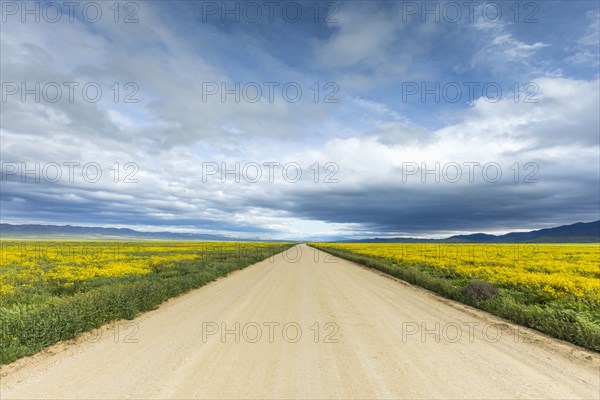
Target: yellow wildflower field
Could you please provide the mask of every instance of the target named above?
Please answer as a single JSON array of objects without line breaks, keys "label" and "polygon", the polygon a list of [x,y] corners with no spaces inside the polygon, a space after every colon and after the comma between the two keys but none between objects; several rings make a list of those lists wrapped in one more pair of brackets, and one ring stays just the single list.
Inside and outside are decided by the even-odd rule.
[{"label": "yellow wildflower field", "polygon": [[0,243],[0,364],[6,364],[26,355],[31,355],[52,344],[75,337],[109,322],[125,318],[131,320],[141,313],[155,309],[166,300],[200,287],[213,280],[263,260],[273,260],[272,256],[291,247],[292,243],[135,241],[61,241],[5,240]]},{"label": "yellow wildflower field", "polygon": [[264,250],[275,245],[267,243],[217,242],[153,242],[47,241],[1,241],[0,246],[0,296],[10,295],[21,289],[32,287],[59,286],[68,287],[92,278],[111,277],[120,277],[130,275],[145,275],[157,268],[166,268],[180,261],[209,259],[216,261],[230,257],[240,257]]},{"label": "yellow wildflower field", "polygon": [[318,248],[335,248],[362,255],[386,258],[400,268],[407,265],[427,265],[456,276],[467,278],[475,278],[506,286],[542,292],[553,297],[573,296],[577,298],[585,298],[600,303],[600,245],[596,244],[478,244],[402,243],[387,244],[373,243],[365,244],[343,243],[318,243]]}]

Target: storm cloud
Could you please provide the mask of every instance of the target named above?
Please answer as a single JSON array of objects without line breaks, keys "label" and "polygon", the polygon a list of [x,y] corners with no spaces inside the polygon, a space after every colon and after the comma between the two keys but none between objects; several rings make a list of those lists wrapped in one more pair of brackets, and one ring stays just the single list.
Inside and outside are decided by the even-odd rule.
[{"label": "storm cloud", "polygon": [[[600,86],[598,72],[598,4],[581,1],[568,4],[541,3],[538,21],[530,30],[512,20],[508,9],[503,19],[494,22],[477,13],[472,20],[407,14],[400,3],[341,2],[316,14],[306,3],[291,3],[303,10],[297,20],[279,12],[253,22],[240,3],[202,2],[139,2],[133,23],[116,22],[106,6],[99,21],[62,18],[57,22],[28,20],[3,8],[1,29],[2,109],[0,136],[2,166],[1,222],[126,227],[143,230],[167,230],[282,239],[326,239],[401,235],[426,237],[483,231],[497,233],[600,219]],[[221,7],[239,8],[238,15],[220,15]]]}]

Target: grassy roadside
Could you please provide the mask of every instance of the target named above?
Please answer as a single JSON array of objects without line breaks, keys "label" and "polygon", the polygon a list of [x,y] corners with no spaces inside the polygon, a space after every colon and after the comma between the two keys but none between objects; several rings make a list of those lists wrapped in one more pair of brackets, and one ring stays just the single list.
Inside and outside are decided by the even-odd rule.
[{"label": "grassy roadside", "polygon": [[399,263],[388,258],[354,253],[346,249],[308,244],[311,246],[331,254],[369,267],[429,290],[450,299],[458,301],[491,313],[521,325],[532,328],[549,335],[572,343],[593,351],[600,352],[600,306],[594,302],[570,298],[551,300],[525,288],[505,287],[499,286],[497,294],[490,298],[475,300],[466,294],[466,288],[472,284],[472,280],[447,271],[443,271],[425,263]]},{"label": "grassy roadside", "polygon": [[179,260],[168,265],[155,265],[150,273],[143,275],[133,275],[89,279],[71,287],[66,291],[61,287],[48,288],[42,287],[28,292],[26,296],[3,297],[0,307],[0,364],[8,364],[24,356],[32,355],[41,350],[60,341],[74,338],[86,332],[110,322],[121,319],[131,319],[143,312],[154,309],[167,299],[180,295],[234,271],[266,259],[291,247],[294,244],[275,244],[242,254],[235,252],[221,252],[212,256],[188,260]]}]

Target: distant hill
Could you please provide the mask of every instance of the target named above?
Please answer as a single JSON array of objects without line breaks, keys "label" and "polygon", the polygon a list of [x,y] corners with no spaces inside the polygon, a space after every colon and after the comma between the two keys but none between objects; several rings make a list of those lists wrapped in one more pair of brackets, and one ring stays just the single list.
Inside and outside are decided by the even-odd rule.
[{"label": "distant hill", "polygon": [[125,228],[111,228],[91,227],[47,225],[15,225],[2,223],[0,226],[0,236],[4,239],[14,238],[33,239],[42,239],[46,238],[61,239],[114,239],[165,240],[213,241],[234,241],[253,240],[215,235],[206,234],[163,232],[143,232]]},{"label": "distant hill", "polygon": [[[30,239],[113,240],[127,240],[131,239],[144,240],[171,240],[194,241],[268,241],[254,238],[241,238],[217,235],[188,233],[164,232],[143,232],[125,228],[113,228],[47,225],[16,225],[1,223],[0,228],[0,239]],[[389,238],[376,238],[357,240],[347,240],[343,242],[362,243],[600,243],[600,220],[587,223],[580,223],[526,232],[514,232],[502,235],[494,235],[482,233],[478,233],[467,235],[457,235],[442,239],[425,239],[405,237]]]},{"label": "distant hill", "polygon": [[378,238],[347,241],[345,242],[366,243],[425,243],[429,242],[434,243],[600,243],[600,220],[587,223],[578,223],[556,227],[526,232],[513,232],[502,235],[494,235],[482,233],[478,233],[466,235],[457,235],[442,239],[396,238]]}]

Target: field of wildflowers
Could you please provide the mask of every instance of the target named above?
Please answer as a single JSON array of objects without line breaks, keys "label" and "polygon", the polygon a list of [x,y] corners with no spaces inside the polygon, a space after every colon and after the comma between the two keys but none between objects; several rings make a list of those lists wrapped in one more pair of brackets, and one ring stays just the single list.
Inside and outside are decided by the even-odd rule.
[{"label": "field of wildflowers", "polygon": [[73,338],[109,322],[121,319],[131,319],[142,312],[153,309],[168,298],[179,295],[229,273],[270,257],[289,248],[291,243],[193,242],[52,241],[0,241],[0,321],[2,328],[0,335],[0,364],[9,363],[23,356],[32,354],[59,341]]},{"label": "field of wildflowers", "polygon": [[[600,351],[600,244],[501,244],[429,243],[358,244],[350,243],[312,243],[313,246],[330,253],[382,271],[455,300],[467,303],[518,323],[593,350]],[[483,282],[496,286],[495,295],[488,298],[474,300],[465,295],[469,286]]]}]

